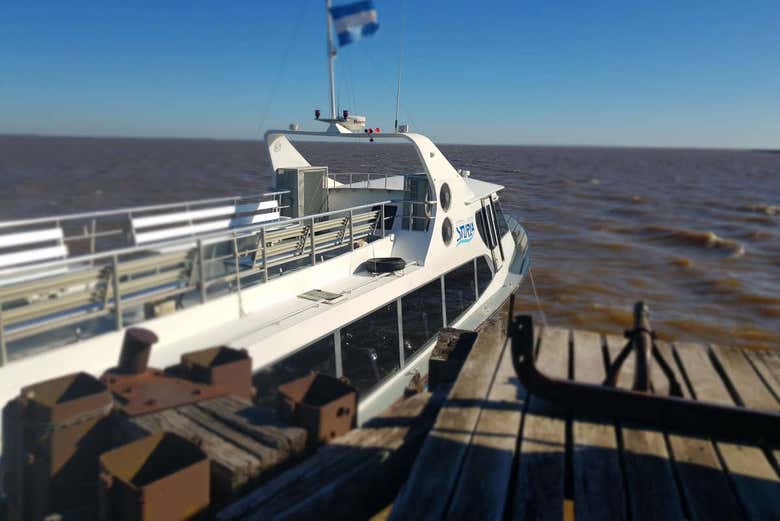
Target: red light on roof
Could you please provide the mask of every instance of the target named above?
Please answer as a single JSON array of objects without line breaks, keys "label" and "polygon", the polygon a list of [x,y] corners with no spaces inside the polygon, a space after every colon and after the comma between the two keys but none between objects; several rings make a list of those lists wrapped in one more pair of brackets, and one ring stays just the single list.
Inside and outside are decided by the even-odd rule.
[{"label": "red light on roof", "polygon": [[374,129],[376,133],[380,133],[380,128],[376,128]]}]

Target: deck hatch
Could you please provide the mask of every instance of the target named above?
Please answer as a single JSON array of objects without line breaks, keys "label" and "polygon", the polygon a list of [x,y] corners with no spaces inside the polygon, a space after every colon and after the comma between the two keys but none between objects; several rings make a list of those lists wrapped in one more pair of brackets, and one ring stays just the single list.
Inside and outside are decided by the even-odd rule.
[{"label": "deck hatch", "polygon": [[298,295],[299,298],[310,300],[322,303],[333,304],[343,300],[344,296],[343,292],[336,293],[317,289],[313,289]]}]

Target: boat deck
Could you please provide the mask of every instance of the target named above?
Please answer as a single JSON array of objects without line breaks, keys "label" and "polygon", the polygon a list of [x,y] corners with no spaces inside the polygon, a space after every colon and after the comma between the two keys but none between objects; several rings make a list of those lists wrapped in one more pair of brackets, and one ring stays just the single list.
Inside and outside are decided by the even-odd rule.
[{"label": "boat deck", "polygon": [[216,326],[210,330],[185,338],[166,347],[166,351],[173,353],[177,356],[188,349],[201,348],[217,345],[229,345],[236,348],[252,349],[274,335],[283,332],[292,325],[311,319],[348,301],[393,282],[399,278],[408,276],[421,269],[419,265],[409,263],[401,273],[388,273],[376,275],[363,271],[317,285],[316,289],[343,295],[340,299],[331,304],[309,300],[290,293],[289,298],[270,301],[259,310],[227,323]]},{"label": "boat deck", "polygon": [[[514,374],[503,319],[487,321],[451,390],[416,394],[372,423],[327,445],[298,474],[285,473],[224,511],[219,520],[267,517],[298,518],[318,512],[347,512],[342,518],[364,518],[367,511],[392,519],[733,519],[780,519],[780,448],[738,444],[648,428],[607,418],[580,418],[528,393]],[[705,344],[659,342],[659,348],[683,384],[686,398],[780,412],[780,355]],[[549,326],[538,333],[537,366],[548,375],[599,384],[605,378],[607,364],[624,346],[624,338]],[[627,359],[617,385],[629,387],[633,373],[633,357]],[[656,393],[668,394],[668,384],[655,364],[653,376]],[[350,459],[350,469],[332,474],[333,456]],[[421,443],[419,429],[427,424],[433,427]],[[377,483],[383,483],[383,494],[376,494]]]}]

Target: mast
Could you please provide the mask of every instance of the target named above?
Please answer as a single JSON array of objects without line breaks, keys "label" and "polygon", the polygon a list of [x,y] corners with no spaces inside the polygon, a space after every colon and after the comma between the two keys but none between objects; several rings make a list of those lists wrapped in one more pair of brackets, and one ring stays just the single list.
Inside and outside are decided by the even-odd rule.
[{"label": "mast", "polygon": [[399,120],[400,104],[401,81],[403,50],[404,28],[405,1],[401,0],[401,27],[399,45],[398,75],[397,82],[396,104],[394,130],[398,134],[399,125],[398,120]]},{"label": "mast", "polygon": [[330,88],[330,98],[331,120],[336,121],[336,115],[335,82],[334,75],[334,63],[336,52],[333,42],[332,33],[332,23],[330,11],[331,7],[331,0],[325,0],[327,25],[327,46]]}]

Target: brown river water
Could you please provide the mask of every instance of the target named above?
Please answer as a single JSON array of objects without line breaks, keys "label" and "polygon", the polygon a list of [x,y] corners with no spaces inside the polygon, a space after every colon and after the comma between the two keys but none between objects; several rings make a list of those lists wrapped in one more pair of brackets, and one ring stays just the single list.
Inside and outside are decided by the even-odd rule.
[{"label": "brown river water", "polygon": [[[456,168],[470,169],[473,177],[503,184],[502,207],[526,226],[532,246],[532,272],[548,323],[618,334],[631,325],[631,304],[640,299],[650,304],[652,324],[662,338],[703,341],[757,348],[780,348],[780,152],[762,151],[442,145],[442,151]],[[258,192],[271,188],[273,181],[264,146],[259,142],[160,139],[0,137],[0,220]],[[396,159],[397,147],[375,144],[344,148],[307,144],[303,147],[333,168],[380,172],[404,172],[416,159],[405,151]],[[538,315],[530,284],[526,281],[520,291],[520,306]]]}]

